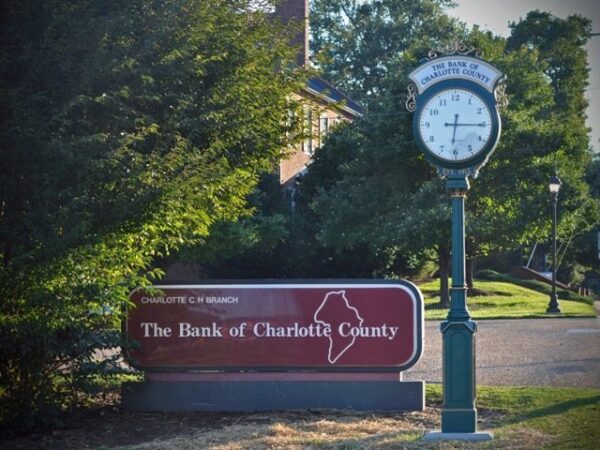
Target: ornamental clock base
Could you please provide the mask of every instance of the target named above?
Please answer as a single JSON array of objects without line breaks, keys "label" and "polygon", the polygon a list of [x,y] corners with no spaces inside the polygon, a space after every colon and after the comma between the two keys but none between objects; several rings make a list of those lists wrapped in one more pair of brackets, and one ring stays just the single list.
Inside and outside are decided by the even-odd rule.
[{"label": "ornamental clock base", "polygon": [[477,329],[475,322],[468,320],[466,321],[446,321],[441,324],[441,331],[443,335],[443,365],[444,399],[442,411],[441,425],[443,433],[475,433],[477,429],[477,411],[475,407],[476,390],[475,375],[475,336]]}]

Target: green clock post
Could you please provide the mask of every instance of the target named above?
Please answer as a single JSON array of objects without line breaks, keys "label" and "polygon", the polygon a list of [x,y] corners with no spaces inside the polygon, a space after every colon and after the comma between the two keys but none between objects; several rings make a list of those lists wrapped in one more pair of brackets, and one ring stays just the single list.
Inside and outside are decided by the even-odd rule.
[{"label": "green clock post", "polygon": [[480,52],[458,43],[441,51],[432,51],[427,59],[410,74],[409,98],[406,109],[414,113],[413,128],[415,139],[428,161],[437,168],[439,175],[445,178],[452,204],[452,270],[451,303],[447,318],[441,325],[443,340],[443,406],[440,432],[428,432],[424,438],[430,440],[452,439],[475,440],[487,440],[492,438],[491,434],[477,431],[475,352],[476,323],[472,320],[467,305],[467,287],[465,281],[465,226],[464,209],[466,194],[470,187],[469,177],[475,178],[494,150],[500,138],[501,124],[497,106],[497,98],[504,98],[503,73],[482,59]]}]

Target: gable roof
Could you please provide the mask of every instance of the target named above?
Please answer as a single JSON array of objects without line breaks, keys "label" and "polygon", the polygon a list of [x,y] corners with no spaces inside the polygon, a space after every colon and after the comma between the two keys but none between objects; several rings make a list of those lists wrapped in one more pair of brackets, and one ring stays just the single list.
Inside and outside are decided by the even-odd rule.
[{"label": "gable roof", "polygon": [[319,98],[327,103],[337,103],[339,104],[338,108],[354,117],[361,117],[364,113],[364,108],[359,104],[341,91],[332,84],[320,77],[315,76],[309,79],[307,84],[304,89],[309,93]]}]

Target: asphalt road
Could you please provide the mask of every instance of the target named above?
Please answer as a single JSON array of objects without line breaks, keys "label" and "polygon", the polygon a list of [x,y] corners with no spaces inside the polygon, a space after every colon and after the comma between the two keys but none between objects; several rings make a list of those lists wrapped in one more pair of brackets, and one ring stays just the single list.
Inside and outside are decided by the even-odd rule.
[{"label": "asphalt road", "polygon": [[[476,335],[476,382],[481,385],[548,386],[588,387],[600,389],[600,318],[592,319],[556,319],[484,320],[478,321],[478,331]],[[424,380],[431,383],[442,382],[442,338],[439,321],[426,321],[425,326],[425,346],[423,355],[416,365],[404,373],[403,380]]]}]

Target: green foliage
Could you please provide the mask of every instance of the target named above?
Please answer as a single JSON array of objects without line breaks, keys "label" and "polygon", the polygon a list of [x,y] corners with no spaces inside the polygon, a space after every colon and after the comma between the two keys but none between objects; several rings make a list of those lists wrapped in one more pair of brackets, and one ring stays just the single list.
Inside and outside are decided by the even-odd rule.
[{"label": "green foliage", "polygon": [[[565,116],[584,113],[587,106],[585,98],[581,96],[581,92],[587,85],[588,76],[586,51],[583,47],[590,37],[591,29],[591,20],[578,15],[569,16],[565,19],[558,18],[549,13],[537,10],[529,12],[526,17],[518,22],[511,24],[511,36],[508,41],[509,48],[514,49],[524,45],[539,50],[541,57],[546,63],[544,72],[550,78],[555,102],[558,108],[556,113]],[[581,131],[574,128],[573,133]]]},{"label": "green foliage", "polygon": [[390,81],[395,77],[398,70],[404,71],[416,62],[414,49],[425,49],[440,43],[440,40],[447,40],[456,28],[456,21],[444,13],[444,9],[452,3],[448,0],[436,0],[423,2],[419,0],[387,0],[363,2],[357,2],[353,0],[314,0],[311,7],[312,49],[321,59],[321,66],[328,80],[364,104],[370,105],[371,99],[377,103],[392,95]]},{"label": "green foliage", "polygon": [[[459,38],[483,50],[485,57],[507,74],[508,109],[502,109],[503,133],[500,145],[478,179],[473,180],[467,203],[467,251],[470,258],[514,249],[547,239],[550,233],[548,181],[556,169],[564,182],[560,196],[559,235],[565,241],[583,234],[598,220],[598,202],[590,198],[584,176],[591,159],[583,111],[586,79],[584,43],[589,36],[589,23],[580,18],[559,19],[546,13],[532,13],[513,27],[513,35],[508,40],[477,29],[469,31],[443,13],[449,2],[403,2],[392,0],[359,3],[348,0],[318,1],[312,3],[313,50],[320,56],[319,65],[326,77],[368,107],[365,117],[348,126],[340,127],[327,138],[298,187],[294,211],[284,205],[275,213],[266,211],[257,203],[258,218],[283,226],[252,235],[255,250],[243,251],[243,258],[229,257],[218,273],[226,275],[229,266],[235,274],[256,276],[258,266],[262,276],[415,276],[431,261],[439,263],[445,301],[449,256],[450,212],[446,190],[413,141],[410,115],[404,108],[409,73],[428,50]],[[578,276],[586,267],[577,266],[568,255],[565,261],[569,273]],[[543,31],[543,39],[530,29]],[[360,265],[347,264],[351,261],[360,261]],[[221,241],[230,241],[224,234]]]},{"label": "green foliage", "polygon": [[286,263],[289,254],[281,252],[281,248],[288,242],[290,232],[289,228],[288,203],[282,194],[278,176],[270,173],[264,175],[255,189],[248,197],[248,202],[254,214],[243,217],[236,221],[218,221],[211,228],[209,237],[200,245],[192,245],[184,248],[176,255],[177,259],[199,264],[208,278],[263,278],[282,277],[290,269]]},{"label": "green foliage", "polygon": [[[255,212],[253,216],[244,218],[234,223],[217,223],[211,230],[211,235],[203,245],[187,248],[176,256],[200,264],[206,276],[210,278],[369,278],[375,275],[386,276],[391,266],[402,265],[404,270],[409,261],[399,261],[392,255],[374,251],[366,245],[360,243],[351,249],[341,249],[324,244],[316,239],[321,227],[319,220],[310,207],[311,200],[317,193],[328,189],[336,180],[339,165],[347,156],[347,151],[359,136],[351,127],[341,124],[326,139],[335,142],[344,142],[338,147],[332,147],[326,152],[317,151],[314,157],[319,163],[313,163],[306,175],[298,179],[293,199],[290,192],[283,192],[277,176],[265,176],[255,191],[249,197],[250,204]],[[337,154],[336,148],[342,149],[343,154]]]},{"label": "green foliage", "polygon": [[[328,140],[321,152],[317,154],[306,178],[313,185],[327,185],[322,189],[311,193],[310,203],[319,223],[318,241],[321,245],[348,252],[360,247],[368,248],[372,253],[386,256],[382,266],[372,268],[373,275],[397,276],[417,274],[430,258],[447,261],[448,256],[449,218],[435,174],[413,143],[411,125],[403,105],[408,80],[406,76],[427,48],[439,46],[463,34],[463,29],[442,11],[448,2],[409,2],[387,1],[361,4],[341,0],[333,2],[314,2],[315,50],[326,54],[322,64],[327,78],[343,86],[356,98],[364,103],[368,110],[363,119],[341,131],[342,137]],[[327,154],[340,155],[334,162]],[[330,171],[335,162],[336,170]]]},{"label": "green foliage", "polygon": [[[76,400],[74,389],[99,368],[93,357],[94,350],[115,346],[120,312],[130,290],[162,276],[152,263],[184,245],[203,241],[214,222],[235,219],[247,212],[246,197],[265,170],[270,170],[288,143],[287,113],[292,106],[290,96],[301,86],[301,74],[279,69],[295,58],[286,34],[262,12],[252,11],[251,0],[88,2],[55,1],[3,2],[0,59],[2,114],[0,137],[3,146],[0,165],[0,286],[3,301],[0,305],[0,419],[16,427],[29,426],[48,410]],[[106,316],[94,311],[111,311]]]},{"label": "green foliage", "polygon": [[[598,233],[600,233],[600,219],[597,219],[594,226],[587,232],[575,237],[572,241],[568,254],[567,267],[575,266],[578,271],[583,274],[584,279],[582,285],[592,290],[598,298],[600,295],[600,259],[598,255]],[[600,210],[600,157],[597,153],[595,157],[587,169],[585,180],[589,187],[591,196],[591,201],[595,203],[597,210]]]},{"label": "green foliage", "polygon": [[599,201],[600,201],[600,155],[596,154],[595,158],[587,168],[586,179],[587,182],[590,187],[590,192],[593,197]]},{"label": "green foliage", "polygon": [[[339,142],[329,140],[321,151],[347,155],[345,161],[340,161],[335,181],[328,180],[328,188],[318,193],[311,202],[320,221],[319,239],[325,244],[340,248],[352,248],[360,243],[386,254],[423,256],[436,249],[442,262],[440,251],[449,246],[448,200],[442,189],[434,187],[437,176],[424,160],[413,141],[410,115],[405,112],[403,102],[409,73],[429,48],[446,41],[463,37],[470,44],[483,49],[484,57],[507,74],[508,108],[502,110],[503,132],[500,144],[479,178],[473,181],[467,203],[467,252],[470,257],[517,248],[522,245],[546,239],[550,233],[548,181],[556,169],[563,180],[560,201],[559,234],[566,240],[587,231],[598,219],[597,202],[591,201],[583,176],[591,159],[583,111],[586,70],[571,70],[568,64],[585,69],[586,59],[582,46],[589,36],[588,23],[582,18],[559,19],[545,13],[529,16],[513,27],[513,36],[507,40],[475,29],[468,33],[444,17],[442,2],[428,2],[429,15],[414,16],[420,7],[406,8],[402,16],[387,13],[400,2],[374,2],[366,6],[340,0],[335,2],[315,2],[319,24],[331,24],[334,31],[324,27],[316,32],[326,52],[332,56],[323,63],[326,76],[336,80],[349,76],[348,86],[358,92],[365,84],[371,87],[362,93],[370,108],[364,119],[344,132],[358,136],[345,150],[338,148]],[[391,28],[402,30],[408,22],[412,26],[403,37],[396,39],[389,53],[369,48],[368,33],[385,35]],[[542,45],[529,26],[542,18],[550,23]],[[439,40],[432,40],[429,26],[436,26],[443,32],[434,34]],[[350,25],[344,34],[334,22]],[[367,70],[377,67],[379,76],[371,77]],[[320,161],[318,156],[310,169],[319,170]],[[557,46],[566,54],[560,57],[552,50]]]}]

